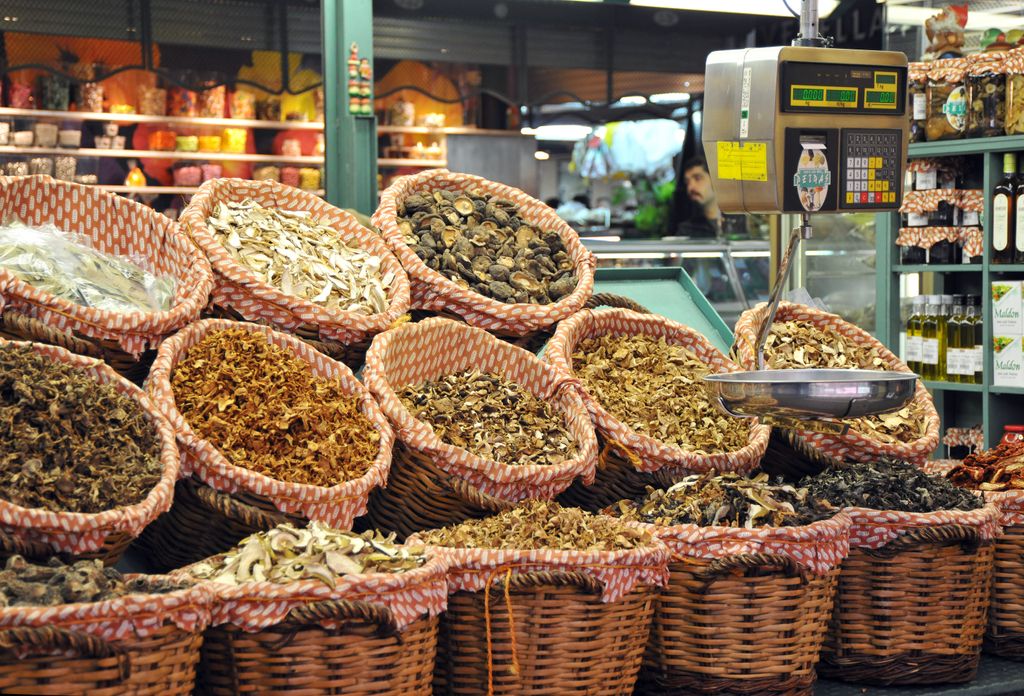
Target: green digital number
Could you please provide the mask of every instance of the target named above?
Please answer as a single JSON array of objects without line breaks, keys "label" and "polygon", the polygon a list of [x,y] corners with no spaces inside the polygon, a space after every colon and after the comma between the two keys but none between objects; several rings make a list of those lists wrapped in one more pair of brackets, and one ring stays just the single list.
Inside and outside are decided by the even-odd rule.
[{"label": "green digital number", "polygon": [[831,89],[826,91],[826,100],[829,101],[845,103],[855,103],[857,98],[856,90],[840,89]]}]

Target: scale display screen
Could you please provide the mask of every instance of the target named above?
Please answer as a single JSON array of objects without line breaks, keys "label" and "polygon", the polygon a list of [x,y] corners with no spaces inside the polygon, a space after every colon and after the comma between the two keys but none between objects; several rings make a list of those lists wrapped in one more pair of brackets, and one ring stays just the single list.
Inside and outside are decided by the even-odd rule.
[{"label": "scale display screen", "polygon": [[783,62],[781,66],[781,109],[787,112],[799,112],[886,113],[899,115],[904,114],[906,69],[901,67],[874,67],[821,63]]}]

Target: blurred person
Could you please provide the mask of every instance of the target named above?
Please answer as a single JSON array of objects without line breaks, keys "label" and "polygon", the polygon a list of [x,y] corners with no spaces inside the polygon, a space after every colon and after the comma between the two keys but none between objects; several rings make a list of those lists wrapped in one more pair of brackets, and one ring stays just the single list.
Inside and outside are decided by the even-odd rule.
[{"label": "blurred person", "polygon": [[746,234],[746,219],[744,215],[724,215],[719,207],[706,160],[701,156],[696,156],[687,161],[683,167],[683,183],[688,199],[694,204],[692,217],[680,224],[679,234],[693,238],[719,238],[735,234]]}]

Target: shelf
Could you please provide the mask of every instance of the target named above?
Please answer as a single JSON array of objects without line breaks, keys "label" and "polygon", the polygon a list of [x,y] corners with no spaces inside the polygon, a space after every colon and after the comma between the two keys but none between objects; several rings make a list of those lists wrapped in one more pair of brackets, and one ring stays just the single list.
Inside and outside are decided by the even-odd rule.
[{"label": "shelf", "polygon": [[[112,185],[97,185],[97,187],[108,192],[117,193],[156,194],[173,194],[192,195],[198,191],[200,187],[180,186],[144,186],[140,187],[136,186]],[[310,190],[310,192],[320,196],[324,195],[324,189]]]},{"label": "shelf", "polygon": [[984,392],[985,388],[982,384],[957,383],[941,381],[923,380],[921,381],[929,391],[948,391],[971,392],[979,393]]},{"label": "shelf", "polygon": [[1024,136],[1023,135],[1008,136],[941,141],[936,142],[914,143],[909,144],[908,154],[909,158],[922,157],[936,157],[1024,150]]},{"label": "shelf", "polygon": [[470,135],[493,136],[517,136],[522,137],[522,133],[516,130],[483,129],[468,127],[445,127],[437,128],[418,126],[400,126],[378,125],[377,130],[378,135],[405,134],[434,135]]},{"label": "shelf", "polygon": [[1024,395],[1024,387],[1002,386],[989,386],[989,391],[994,394]]},{"label": "shelf", "polygon": [[395,158],[378,158],[378,166],[401,167],[443,168],[447,165],[447,161],[443,159],[417,159]]},{"label": "shelf", "polygon": [[17,109],[6,107],[0,107],[0,117],[57,119],[61,120],[96,121],[122,123],[136,123],[195,126],[236,127],[264,129],[323,131],[324,125],[318,122],[284,121],[272,121],[245,119],[191,117],[183,116],[158,116],[135,114],[116,114],[97,112],[57,111],[25,109]]},{"label": "shelf", "polygon": [[0,154],[31,157],[38,155],[69,155],[81,157],[142,158],[178,160],[227,161],[282,164],[302,164],[318,166],[324,164],[324,157],[308,156],[290,157],[266,154],[210,152],[194,152],[104,149],[92,148],[53,148],[0,146]]},{"label": "shelf", "polygon": [[1020,273],[1024,272],[1024,264],[990,264],[989,269],[991,273]]},{"label": "shelf", "polygon": [[982,272],[983,268],[983,264],[916,264],[912,265],[895,265],[893,268],[894,272],[901,273],[927,273],[925,272],[940,273],[971,272]]}]

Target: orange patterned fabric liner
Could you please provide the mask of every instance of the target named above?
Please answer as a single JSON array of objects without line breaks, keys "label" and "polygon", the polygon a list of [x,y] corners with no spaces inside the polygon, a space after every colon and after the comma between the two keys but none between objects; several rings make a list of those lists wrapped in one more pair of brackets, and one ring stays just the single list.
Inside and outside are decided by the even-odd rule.
[{"label": "orange patterned fabric liner", "polygon": [[1005,65],[1005,61],[1008,55],[1008,51],[996,51],[994,52],[986,52],[974,54],[967,58],[968,63],[967,74],[973,76],[980,76],[988,74],[1002,74],[1006,72]]},{"label": "orange patterned fabric liner", "polygon": [[906,167],[907,171],[916,172],[914,173],[927,172],[941,168],[941,161],[936,159],[928,158],[920,158],[918,159],[914,159],[908,162]]},{"label": "orange patterned fabric liner", "polygon": [[[166,341],[161,347],[151,370],[146,386],[155,403],[173,426],[182,454],[182,477],[193,476],[217,491],[230,493],[243,491],[266,497],[280,510],[286,513],[298,513],[307,518],[341,529],[350,529],[353,519],[365,513],[368,496],[373,489],[385,484],[390,468],[394,436],[390,426],[371,395],[346,366],[331,359],[297,338],[262,325],[211,319],[196,322]],[[360,411],[369,418],[380,436],[379,448],[375,461],[362,477],[330,487],[325,487],[281,481],[232,464],[219,452],[214,444],[198,436],[177,409],[170,381],[178,363],[185,358],[188,350],[213,331],[239,328],[264,335],[270,343],[286,349],[309,365],[314,375],[326,379],[339,379],[345,392],[360,396]]]},{"label": "orange patterned fabric liner", "polygon": [[75,332],[96,339],[115,341],[126,352],[137,356],[147,349],[156,347],[164,337],[197,318],[206,304],[213,285],[212,273],[206,258],[179,231],[177,223],[145,206],[95,187],[55,180],[46,176],[0,178],[0,222],[14,217],[29,225],[53,224],[58,228],[76,235],[99,251],[132,259],[145,259],[146,271],[175,278],[176,285],[172,308],[162,312],[116,312],[83,306],[40,290],[0,266],[0,311],[4,305],[62,331]]},{"label": "orange patterned fabric liner", "polygon": [[[257,181],[229,178],[219,178],[207,181],[193,197],[181,216],[181,225],[208,257],[212,265],[216,282],[211,300],[213,304],[233,309],[247,320],[270,324],[290,333],[305,324],[318,326],[321,338],[346,343],[358,342],[388,328],[409,309],[409,286],[407,277],[398,260],[375,232],[361,225],[354,216],[331,205],[315,194],[268,180]],[[250,197],[262,206],[294,211],[309,211],[313,217],[337,230],[342,239],[381,259],[381,273],[394,273],[394,281],[387,291],[388,309],[383,313],[371,315],[343,310],[333,310],[289,294],[261,280],[247,267],[235,260],[207,227],[206,219],[213,214],[218,202],[238,202]]]},{"label": "orange patterned fabric liner", "polygon": [[962,463],[962,460],[946,459],[938,459],[936,460],[930,460],[920,465],[921,470],[928,474],[939,476],[944,476],[956,466]]},{"label": "orange patterned fabric liner", "polygon": [[926,63],[915,62],[908,64],[908,81],[912,82],[923,83],[927,82],[929,74],[930,65]]},{"label": "orange patterned fabric liner", "polygon": [[[586,339],[606,334],[618,336],[643,334],[657,338],[664,337],[669,343],[682,346],[692,351],[714,372],[735,372],[741,369],[720,352],[702,335],[690,328],[658,315],[642,314],[625,309],[603,309],[598,311],[582,310],[559,324],[545,351],[545,359],[567,377],[574,378],[572,355],[579,343]],[[638,457],[637,470],[649,472],[665,468],[697,472],[712,470],[746,472],[757,466],[767,447],[770,429],[751,419],[747,444],[742,448],[731,452],[704,454],[686,451],[677,446],[660,442],[648,436],[636,432],[614,417],[580,385],[580,392],[598,430],[606,440],[614,441]]]},{"label": "orange patterned fabric liner", "polygon": [[881,547],[914,528],[929,527],[952,524],[976,527],[982,540],[993,540],[1000,532],[999,509],[990,503],[979,509],[968,511],[954,510],[925,513],[916,513],[897,511],[885,511],[854,507],[844,509],[852,521],[850,536],[850,548],[855,549],[861,548],[876,549]]},{"label": "orange patterned fabric liner", "polygon": [[[925,462],[938,445],[940,422],[930,393],[918,380],[914,399],[926,412],[926,432],[921,438],[909,443],[902,442],[893,444],[882,443],[852,429],[842,436],[803,430],[795,431],[806,443],[832,457],[862,462],[871,461],[884,455],[916,463]],[[795,303],[781,302],[775,318],[776,322],[803,321],[835,331],[857,344],[870,344],[876,348],[883,362],[882,368],[890,371],[909,372],[909,368],[881,343],[867,332],[836,315]],[[747,369],[756,369],[755,347],[757,330],[767,317],[767,303],[762,303],[754,308],[743,312],[736,324],[734,349],[739,364]]]},{"label": "orange patterned fabric liner", "polygon": [[1024,524],[1024,490],[1006,490],[1004,491],[985,491],[984,495],[987,501],[997,507],[1000,513],[1000,524],[1004,526],[1011,526]]},{"label": "orange patterned fabric liner", "polygon": [[[447,608],[448,589],[446,576],[447,566],[444,554],[433,554],[424,566],[399,573],[375,573],[342,575],[336,578],[334,590],[318,580],[306,580],[287,583],[259,582],[230,585],[209,581],[202,584],[214,598],[211,625],[232,624],[245,630],[255,632],[285,621],[292,609],[314,602],[333,600],[361,601],[387,607],[394,617],[397,628],[402,629],[424,616],[437,616]],[[340,627],[344,620],[325,619],[319,624],[329,630]],[[189,579],[188,567],[172,572],[172,578]]]},{"label": "orange patterned fabric liner", "polygon": [[[132,593],[118,598],[96,602],[66,604],[55,606],[24,606],[0,608],[0,629],[19,627],[45,628],[51,626],[72,631],[85,633],[110,641],[131,641],[147,638],[169,622],[186,632],[195,633],[203,631],[210,623],[212,597],[207,589],[200,584],[186,588],[163,594]],[[147,578],[156,581],[169,579],[161,575],[127,575],[126,579]]]},{"label": "orange patterned fabric liner", "polygon": [[912,246],[925,249],[929,249],[937,243],[943,241],[956,242],[965,238],[965,232],[972,230],[980,230],[980,228],[944,227],[906,227],[900,228],[896,241],[898,246]]},{"label": "orange patterned fabric liner", "polygon": [[743,554],[779,554],[790,558],[813,574],[822,575],[839,565],[848,555],[851,518],[841,511],[833,517],[802,526],[784,527],[762,527],[751,529],[715,526],[704,527],[690,524],[666,526],[640,525],[667,544],[675,557],[694,557],[704,559],[714,559]]},{"label": "orange patterned fabric liner", "polygon": [[160,480],[142,501],[134,505],[109,510],[99,513],[53,512],[37,508],[24,508],[0,499],[0,526],[16,537],[46,543],[58,551],[80,554],[100,549],[109,534],[122,533],[134,538],[155,518],[170,508],[174,486],[179,474],[179,453],[175,441],[173,429],[144,391],[121,376],[100,360],[74,354],[60,347],[24,342],[8,342],[0,339],[2,345],[28,346],[38,353],[50,359],[77,367],[85,374],[102,384],[111,384],[119,392],[140,403],[147,416],[156,428],[160,443],[160,459],[162,470]]},{"label": "orange patterned fabric liner", "polygon": [[1004,72],[1008,74],[1024,74],[1024,48],[1016,48],[1006,52],[1004,60]]},{"label": "orange patterned fabric liner", "polygon": [[934,189],[909,191],[905,193],[899,212],[904,213],[923,213],[936,211],[941,202],[946,202],[965,211],[982,213],[983,209],[983,196],[981,190],[940,189]]},{"label": "orange patterned fabric liner", "polygon": [[931,62],[929,70],[929,77],[931,81],[953,83],[962,82],[968,67],[968,59],[964,58],[951,58]]},{"label": "orange patterned fabric liner", "polygon": [[947,428],[942,441],[944,445],[951,447],[964,446],[979,450],[984,449],[984,434],[980,426],[974,427],[953,427]]},{"label": "orange patterned fabric liner", "polygon": [[[439,318],[430,318],[423,321],[398,327],[377,336],[367,353],[363,375],[366,384],[395,428],[397,438],[410,448],[426,455],[441,469],[468,482],[486,494],[514,501],[536,498],[550,498],[562,492],[579,476],[586,485],[593,483],[597,457],[597,442],[588,410],[576,389],[565,387],[576,384],[533,354],[483,331],[460,322]],[[413,417],[398,398],[396,391],[407,385],[415,385],[453,373],[471,369],[498,374],[518,384],[539,398],[552,403],[562,415],[579,451],[576,457],[551,465],[509,465],[487,459],[442,441],[428,424]]]},{"label": "orange patterned fabric liner", "polygon": [[964,254],[970,257],[981,256],[984,247],[982,227],[970,227],[968,228],[962,228],[960,237],[962,244]]},{"label": "orange patterned fabric liner", "polygon": [[[656,540],[650,547],[615,551],[589,551],[550,549],[521,550],[441,547],[427,546],[428,552],[444,554],[448,565],[448,593],[462,591],[477,592],[498,583],[504,583],[512,574],[541,571],[586,572],[602,582],[602,602],[615,602],[631,592],[639,584],[661,587],[667,584],[669,577],[668,566],[670,551],[663,542]],[[423,543],[417,534],[407,540],[407,544]]]},{"label": "orange patterned fabric liner", "polygon": [[[580,310],[592,294],[596,259],[583,245],[575,231],[549,207],[518,189],[475,176],[437,169],[399,178],[382,193],[380,204],[372,219],[405,267],[411,283],[413,309],[454,312],[471,325],[501,334],[521,336],[550,326]],[[572,293],[549,305],[505,303],[461,287],[438,272],[429,268],[408,245],[398,227],[398,207],[406,197],[422,189],[462,191],[473,187],[518,204],[522,217],[541,229],[558,231],[575,268],[578,284]]]}]

